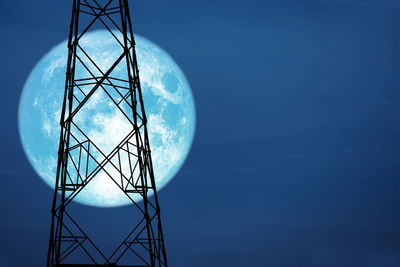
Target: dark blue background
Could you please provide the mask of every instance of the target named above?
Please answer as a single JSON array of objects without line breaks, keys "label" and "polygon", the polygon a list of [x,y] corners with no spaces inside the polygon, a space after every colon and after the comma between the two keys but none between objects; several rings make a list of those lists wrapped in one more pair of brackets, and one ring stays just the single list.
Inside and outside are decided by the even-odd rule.
[{"label": "dark blue background", "polygon": [[[400,267],[400,140],[400,74],[400,2],[393,0],[349,1],[340,0],[188,1],[130,1],[135,31],[158,44],[171,54],[184,71],[193,89],[197,111],[197,129],[191,153],[179,174],[159,195],[170,266],[231,266],[324,266]],[[0,1],[1,96],[0,215],[0,266],[44,266],[48,242],[52,190],[42,182],[27,161],[19,140],[17,125],[18,100],[25,80],[36,62],[52,47],[66,38],[71,10],[71,1]],[[89,208],[77,205],[82,214],[88,209],[108,217],[108,221],[117,225],[125,220],[128,207],[109,210]],[[113,235],[112,227],[107,234]]]}]

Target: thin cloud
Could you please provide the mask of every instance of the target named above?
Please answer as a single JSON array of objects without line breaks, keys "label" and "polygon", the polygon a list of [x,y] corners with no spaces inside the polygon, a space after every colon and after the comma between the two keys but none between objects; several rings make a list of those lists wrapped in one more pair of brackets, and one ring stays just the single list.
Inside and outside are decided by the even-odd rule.
[{"label": "thin cloud", "polygon": [[400,1],[396,0],[352,0],[352,2],[360,3],[365,4],[385,5],[398,6],[400,7]]},{"label": "thin cloud", "polygon": [[183,168],[182,173],[234,173],[249,172],[267,168],[268,167],[266,163],[265,165],[261,165],[247,166],[235,168],[230,168],[210,169],[184,169]]},{"label": "thin cloud", "polygon": [[17,170],[0,170],[0,176],[11,175],[18,175],[22,173],[23,172],[21,172]]}]

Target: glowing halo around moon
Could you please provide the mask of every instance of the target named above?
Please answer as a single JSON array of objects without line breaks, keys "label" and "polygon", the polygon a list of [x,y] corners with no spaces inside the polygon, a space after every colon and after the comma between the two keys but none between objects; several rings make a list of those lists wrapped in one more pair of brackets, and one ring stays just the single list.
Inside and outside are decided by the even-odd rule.
[{"label": "glowing halo around moon", "polygon": [[[137,56],[145,109],[148,120],[148,129],[157,190],[163,188],[174,176],[178,172],[189,152],[195,132],[195,108],[191,89],[183,73],[175,62],[164,50],[145,38],[135,35]],[[39,61],[31,72],[26,82],[20,99],[18,117],[19,131],[23,147],[29,161],[37,173],[54,190],[60,129],[59,123],[64,89],[67,58],[67,40],[52,49]],[[123,138],[123,134],[130,125],[126,123],[122,115],[108,108],[111,104],[99,89],[92,97],[93,98],[81,112],[80,117],[91,117],[87,129],[96,144],[106,150],[114,148],[115,144]],[[131,203],[121,190],[113,183],[109,177],[98,175],[77,196],[74,200],[83,204],[100,207],[113,207],[125,205]],[[86,34],[80,41],[89,52],[99,56],[93,59],[105,68],[115,56],[120,54],[119,45],[108,32],[98,30]],[[118,68],[113,73],[114,78],[118,76]],[[99,112],[98,107],[104,107]]]}]

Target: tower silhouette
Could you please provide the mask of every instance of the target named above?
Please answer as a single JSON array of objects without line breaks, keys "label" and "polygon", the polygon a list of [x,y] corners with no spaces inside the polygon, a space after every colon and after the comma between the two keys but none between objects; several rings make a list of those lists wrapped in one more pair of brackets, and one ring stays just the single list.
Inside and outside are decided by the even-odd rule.
[{"label": "tower silhouette", "polygon": [[[73,8],[68,43],[68,52],[65,89],[60,121],[61,128],[55,188],[52,209],[52,215],[47,262],[47,267],[62,266],[167,266],[167,262],[160,216],[160,209],[158,201],[151,157],[146,115],[144,107],[135,50],[135,45],[128,5],[128,0],[73,0]],[[129,199],[136,213],[135,220],[130,219],[133,224],[127,235],[109,256],[102,251],[85,232],[84,228],[78,224],[78,220],[70,211],[71,201],[80,194],[100,176],[105,177]],[[112,148],[100,146],[90,134],[87,122],[94,118],[81,117],[79,112],[89,105],[99,105],[92,99],[105,96],[110,105],[130,124],[129,130]],[[109,33],[110,39],[118,43],[120,50],[112,62],[101,62],[101,55],[93,56],[85,47],[86,42],[83,37],[98,24]],[[117,127],[115,124],[106,127]]]}]

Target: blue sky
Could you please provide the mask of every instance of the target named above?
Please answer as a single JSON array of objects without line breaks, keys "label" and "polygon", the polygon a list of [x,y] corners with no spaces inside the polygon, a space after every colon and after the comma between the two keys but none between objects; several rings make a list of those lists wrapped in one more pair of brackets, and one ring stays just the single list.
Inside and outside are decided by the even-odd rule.
[{"label": "blue sky", "polygon": [[[297,1],[130,1],[134,30],[164,48],[182,68],[191,85],[196,103],[197,125],[193,147],[185,164],[174,180],[159,193],[168,256],[171,266],[325,266],[387,266],[400,266],[400,155],[400,104],[400,34],[400,1],[378,1]],[[36,62],[52,47],[66,38],[72,1],[1,1],[0,6],[3,13],[0,19],[2,60],[0,80],[3,92],[0,108],[2,118],[0,169],[3,185],[0,190],[0,233],[0,262],[2,266],[44,266],[49,231],[52,190],[39,179],[25,157],[19,139],[17,125],[17,111],[19,96],[26,78]],[[128,208],[109,209],[91,209],[95,218],[118,226],[123,225]],[[105,233],[102,237],[106,241],[117,235],[117,230]],[[77,205],[84,221],[89,208]],[[100,224],[94,224],[92,232],[103,232]]]}]

